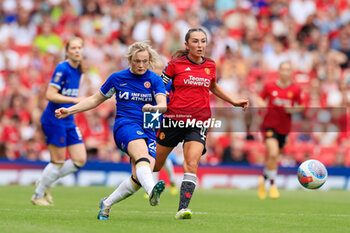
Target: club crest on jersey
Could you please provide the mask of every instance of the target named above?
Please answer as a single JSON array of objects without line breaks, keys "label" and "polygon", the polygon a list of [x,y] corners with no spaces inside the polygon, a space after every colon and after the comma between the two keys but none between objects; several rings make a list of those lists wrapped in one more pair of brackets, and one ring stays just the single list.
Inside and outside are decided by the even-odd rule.
[{"label": "club crest on jersey", "polygon": [[293,92],[288,92],[287,94],[288,98],[292,98],[293,96]]},{"label": "club crest on jersey", "polygon": [[159,135],[159,139],[162,140],[164,140],[165,136],[164,132],[161,132]]},{"label": "club crest on jersey", "polygon": [[210,69],[208,68],[206,68],[204,69],[207,74],[209,75],[210,73]]},{"label": "club crest on jersey", "polygon": [[140,131],[137,131],[138,136],[139,135],[143,135],[144,133]]},{"label": "club crest on jersey", "polygon": [[150,88],[151,85],[149,81],[146,81],[144,84],[145,89],[146,88]]}]

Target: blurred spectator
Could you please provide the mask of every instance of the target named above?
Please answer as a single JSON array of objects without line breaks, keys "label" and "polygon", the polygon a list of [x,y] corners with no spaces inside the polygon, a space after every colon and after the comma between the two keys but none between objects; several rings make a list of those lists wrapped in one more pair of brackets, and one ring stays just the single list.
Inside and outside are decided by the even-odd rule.
[{"label": "blurred spectator", "polygon": [[210,8],[207,13],[208,14],[207,19],[203,22],[202,26],[206,28],[210,31],[211,34],[216,34],[219,28],[222,24],[221,20],[217,17],[217,13],[215,9],[214,8]]},{"label": "blurred spectator", "polygon": [[34,40],[34,45],[38,47],[41,53],[56,53],[60,52],[63,46],[63,42],[61,38],[55,33],[53,31],[53,26],[51,22],[49,21],[45,21],[42,26],[41,28],[41,32]]},{"label": "blurred spectator", "polygon": [[294,70],[298,72],[309,73],[312,71],[313,65],[313,59],[312,55],[307,49],[306,45],[300,42],[295,41],[291,46],[290,49],[289,56]]},{"label": "blurred spectator", "polygon": [[237,138],[227,147],[226,147],[223,153],[222,163],[248,163],[247,156],[247,155],[244,150],[244,141],[238,138]]},{"label": "blurred spectator", "polygon": [[291,0],[290,7],[290,13],[292,17],[293,17],[297,24],[302,25],[305,23],[308,17],[308,16],[312,15],[316,13],[316,6],[314,1],[310,0]]},{"label": "blurred spectator", "polygon": [[325,35],[325,34],[334,33],[341,25],[341,21],[338,14],[337,13],[337,9],[333,6],[328,7],[330,8],[324,8],[320,10],[317,11],[317,17],[315,20],[315,25],[319,28],[321,33]]},{"label": "blurred spectator", "polygon": [[157,21],[153,13],[150,13],[145,19],[137,23],[134,28],[133,33],[133,37],[135,41],[139,41],[150,40],[155,43],[157,44],[161,44],[165,39],[165,30],[163,26],[163,25],[158,22]]},{"label": "blurred spectator", "polygon": [[272,51],[268,52],[265,53],[263,57],[264,64],[263,65],[266,71],[277,71],[280,64],[289,60],[289,56],[288,55],[284,49],[284,47],[283,43],[277,40],[273,40],[272,45]]},{"label": "blurred spectator", "polygon": [[[93,94],[111,73],[129,67],[123,58],[128,46],[136,40],[149,40],[161,55],[165,64],[175,51],[184,47],[184,36],[189,28],[202,26],[208,33],[207,55],[216,61],[218,83],[233,95],[249,97],[253,106],[256,96],[266,82],[274,81],[279,63],[288,60],[292,62],[295,81],[302,87],[305,104],[309,109],[305,112],[305,119],[295,118],[295,127],[312,128],[314,132],[300,131],[288,139],[289,148],[284,151],[285,156],[281,161],[281,166],[289,166],[315,156],[328,164],[350,165],[347,153],[350,140],[349,124],[345,124],[348,115],[326,114],[322,117],[320,109],[350,107],[350,15],[349,0],[332,1],[292,0],[288,1],[244,0],[168,0],[126,1],[72,0],[42,1],[26,0],[21,1],[3,0],[0,4],[1,13],[0,21],[0,157],[49,160],[39,120],[46,103],[45,90],[55,67],[62,58],[63,42],[74,34],[84,38],[86,50],[84,51],[85,63],[89,71],[84,76],[85,87],[81,90],[83,96]],[[240,115],[235,113],[229,116],[224,115],[232,125],[226,131],[244,131],[246,126],[250,129],[249,135],[253,135],[254,140],[248,140],[244,137],[231,141],[231,133],[209,133],[207,140],[208,150],[207,155],[202,157],[201,163],[218,164],[224,161],[248,161],[253,164],[264,164],[265,150],[259,131],[259,111],[252,111],[251,115]],[[113,100],[105,102],[103,109],[79,116],[83,125],[90,149],[89,159],[119,162],[128,160],[114,146],[110,132],[110,122],[115,103]],[[182,154],[180,146],[175,153],[176,160],[181,164]],[[211,97],[212,105],[225,107],[216,98]],[[302,149],[293,150],[296,145]]]},{"label": "blurred spectator", "polygon": [[0,72],[3,71],[15,71],[17,68],[18,70],[18,63],[19,57],[18,53],[11,49],[10,49],[8,40],[5,40],[0,42]]},{"label": "blurred spectator", "polygon": [[338,135],[339,134],[339,130],[336,125],[334,125],[331,121],[331,114],[329,111],[323,110],[318,111],[317,119],[319,123],[319,124],[315,126],[314,130],[313,135],[318,143],[321,145],[332,145],[336,144]]},{"label": "blurred spectator", "polygon": [[[225,12],[236,8],[236,5],[237,1],[235,0],[216,0],[215,3],[215,8],[219,13],[223,13]],[[243,4],[248,4],[250,3],[248,1],[244,1],[246,2]],[[248,2],[248,3],[245,3],[247,2]]]},{"label": "blurred spectator", "polygon": [[5,144],[5,149],[6,157],[11,160],[18,159],[20,155],[21,139],[19,128],[18,128],[20,121],[19,117],[17,115],[13,115],[9,117],[4,117],[4,122],[3,120],[4,126],[2,132],[1,138]]},{"label": "blurred spectator", "polygon": [[17,21],[9,25],[10,29],[10,36],[13,40],[15,46],[24,47],[30,47],[32,44],[33,40],[36,35],[36,26],[30,19],[30,11],[27,9],[22,8],[18,9],[18,17]]}]

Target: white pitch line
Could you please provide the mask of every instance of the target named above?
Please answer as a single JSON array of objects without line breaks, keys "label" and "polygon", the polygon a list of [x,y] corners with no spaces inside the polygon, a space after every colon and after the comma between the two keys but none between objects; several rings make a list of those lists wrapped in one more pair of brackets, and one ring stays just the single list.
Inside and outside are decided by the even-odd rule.
[{"label": "white pitch line", "polygon": [[[37,208],[29,209],[28,208],[24,209],[20,209],[20,211],[26,211],[31,212],[35,211],[42,212],[83,212],[91,212],[91,210],[73,210],[51,209],[53,207],[48,207],[44,209],[41,207]],[[136,214],[140,213],[155,214],[173,214],[176,212],[174,211],[147,211],[129,210],[119,210],[124,213]],[[0,208],[0,212],[3,211],[15,211],[19,209],[4,208]],[[194,212],[197,214],[209,214],[206,212]],[[98,209],[99,208],[96,208],[96,212]],[[115,212],[119,211],[117,210],[115,210]]]},{"label": "white pitch line", "polygon": [[[204,215],[210,215],[231,216],[264,216],[268,215],[273,216],[271,215],[290,216],[318,216],[323,217],[350,217],[350,214],[306,214],[300,213],[296,214],[292,213],[275,213],[277,214],[271,213],[234,213],[232,214],[220,212],[198,212],[194,211],[193,214]],[[42,212],[92,212],[92,210],[73,210],[51,209],[50,207],[42,210],[40,206],[39,208],[27,209],[28,208],[19,210],[22,211],[26,211],[31,212],[35,211]],[[176,212],[174,211],[148,211],[128,210],[119,210],[124,213],[135,214],[145,213],[150,214],[173,214]],[[0,212],[3,211],[15,211],[19,209],[4,208],[0,208]],[[117,213],[118,210],[113,211]],[[98,208],[96,208],[97,212]]]}]

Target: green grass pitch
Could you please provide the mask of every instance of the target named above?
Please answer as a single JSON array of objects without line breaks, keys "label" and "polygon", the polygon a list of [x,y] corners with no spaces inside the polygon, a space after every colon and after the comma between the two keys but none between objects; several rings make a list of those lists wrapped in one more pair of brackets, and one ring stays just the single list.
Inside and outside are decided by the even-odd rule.
[{"label": "green grass pitch", "polygon": [[33,206],[29,200],[35,187],[7,186],[0,186],[0,233],[31,232],[39,233],[44,232],[125,232],[129,233],[136,232],[164,232],[168,233],[195,232],[285,232],[350,232],[350,195],[348,191],[281,191],[281,198],[277,200],[258,200],[255,190],[237,190],[229,189],[203,190],[199,189],[194,193],[190,207],[193,211],[193,218],[189,220],[173,220],[178,204],[178,196],[173,196],[166,190],[162,196],[160,206],[151,207],[143,195],[144,191],[140,190],[137,194],[120,203],[114,205],[110,214],[110,221],[98,221],[96,217],[99,209],[97,204],[101,198],[111,193],[114,189],[106,187],[53,187],[52,192],[55,202],[55,206],[49,207]]}]

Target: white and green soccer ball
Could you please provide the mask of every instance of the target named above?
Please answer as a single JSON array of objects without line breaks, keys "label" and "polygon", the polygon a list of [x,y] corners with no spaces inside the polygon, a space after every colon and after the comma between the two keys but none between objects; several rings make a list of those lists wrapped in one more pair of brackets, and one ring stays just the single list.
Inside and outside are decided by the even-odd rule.
[{"label": "white and green soccer ball", "polygon": [[316,160],[308,160],[306,161],[305,161],[299,166],[298,171],[298,179],[301,185],[308,189],[317,189],[319,188],[325,183],[328,176],[328,173],[326,168],[320,161]]}]

